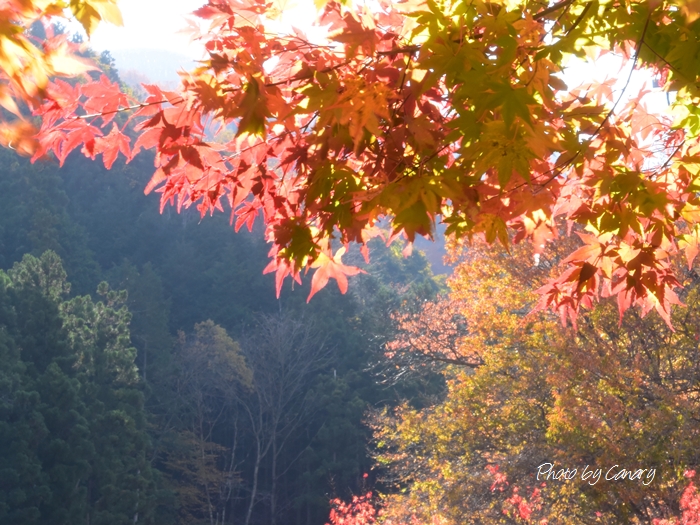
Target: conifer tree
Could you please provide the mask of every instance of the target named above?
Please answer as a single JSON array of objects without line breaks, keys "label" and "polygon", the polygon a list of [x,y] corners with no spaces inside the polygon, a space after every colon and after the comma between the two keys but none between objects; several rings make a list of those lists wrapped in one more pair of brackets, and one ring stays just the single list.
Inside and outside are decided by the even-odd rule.
[{"label": "conifer tree", "polygon": [[0,408],[5,416],[0,427],[0,465],[8,481],[0,482],[0,515],[3,523],[22,525],[35,523],[113,525],[148,521],[153,504],[153,482],[146,454],[150,445],[145,429],[143,400],[134,363],[135,351],[130,345],[128,326],[130,315],[125,307],[116,308],[125,295],[109,291],[105,283],[99,287],[105,302],[95,302],[88,296],[65,300],[69,287],[60,259],[54,252],[46,252],[38,259],[28,254],[6,274],[0,274],[2,289],[0,293],[0,351],[9,358],[3,361],[0,385],[8,392]]}]

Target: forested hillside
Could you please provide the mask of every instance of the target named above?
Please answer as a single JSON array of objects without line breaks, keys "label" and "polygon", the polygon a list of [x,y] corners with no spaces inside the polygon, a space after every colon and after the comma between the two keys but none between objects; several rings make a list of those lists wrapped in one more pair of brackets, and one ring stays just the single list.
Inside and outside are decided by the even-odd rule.
[{"label": "forested hillside", "polygon": [[368,275],[358,275],[352,294],[343,295],[330,286],[307,304],[308,285],[286,286],[277,300],[273,275],[262,275],[269,248],[256,235],[234,233],[225,216],[200,218],[197,212],[158,212],[157,197],[142,195],[151,160],[144,158],[109,170],[75,155],[61,169],[53,162],[31,163],[4,149],[0,154],[0,267],[7,271],[2,276],[2,360],[0,444],[0,522],[10,525],[151,523],[155,524],[236,523],[323,524],[327,519],[330,499],[363,491],[374,479],[369,430],[363,421],[368,408],[395,404],[399,398],[412,398],[417,405],[443,388],[438,376],[423,375],[399,386],[384,381],[381,347],[393,334],[390,312],[410,309],[437,294],[440,286],[420,253],[405,259],[397,249],[376,245]]},{"label": "forested hillside", "polygon": [[[0,162],[0,525],[464,525],[698,525],[700,521],[700,269],[700,0],[434,0],[315,1],[306,28],[284,27],[285,3],[262,0],[210,0],[194,12],[189,35],[205,48],[204,56],[171,92],[157,85],[126,86],[109,52],[98,55],[54,22],[69,19],[91,36],[102,22],[123,23],[117,0],[4,0],[0,12],[0,115]],[[445,278],[434,276],[427,256],[410,249],[445,233]],[[572,72],[591,77],[578,86]]]}]

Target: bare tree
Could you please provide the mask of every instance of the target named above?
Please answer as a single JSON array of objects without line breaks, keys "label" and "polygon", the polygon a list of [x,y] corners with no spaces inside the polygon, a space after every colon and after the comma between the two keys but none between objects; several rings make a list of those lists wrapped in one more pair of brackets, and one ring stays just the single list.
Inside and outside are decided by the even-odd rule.
[{"label": "bare tree", "polygon": [[[179,480],[185,480],[191,488],[184,487],[180,494],[186,514],[207,515],[210,525],[225,525],[226,509],[232,494],[236,473],[236,452],[238,445],[237,409],[239,400],[252,386],[252,375],[238,344],[231,339],[223,328],[209,321],[195,325],[195,334],[189,338],[180,333],[179,350],[176,357],[178,370],[175,379],[175,393],[178,397],[180,428],[177,451],[170,454],[166,464]],[[212,435],[218,424],[223,424],[225,419],[233,419],[234,434],[230,448],[215,442]]]},{"label": "bare tree", "polygon": [[248,414],[254,446],[254,456],[251,494],[244,525],[249,525],[253,511],[259,495],[260,469],[263,461],[269,454],[270,466],[270,505],[271,525],[275,525],[278,512],[277,503],[278,480],[293,464],[297,458],[291,458],[286,465],[279,466],[280,457],[288,441],[312,415],[314,408],[310,393],[313,378],[320,370],[328,365],[330,351],[324,336],[310,319],[295,319],[283,314],[260,317],[254,331],[242,339],[240,344],[253,375],[252,393],[243,404],[244,411]]}]

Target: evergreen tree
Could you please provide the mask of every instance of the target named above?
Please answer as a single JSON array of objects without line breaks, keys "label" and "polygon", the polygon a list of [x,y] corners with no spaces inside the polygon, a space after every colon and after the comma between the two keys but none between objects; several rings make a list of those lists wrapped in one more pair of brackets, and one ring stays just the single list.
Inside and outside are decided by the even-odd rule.
[{"label": "evergreen tree", "polygon": [[97,525],[114,525],[148,518],[152,508],[153,481],[147,454],[150,444],[145,428],[144,398],[139,385],[137,369],[135,365],[136,351],[131,345],[128,327],[131,315],[123,304],[126,299],[126,292],[111,292],[104,281],[97,290],[103,301],[95,302],[88,296],[78,297],[62,304],[62,311],[74,351],[78,358],[80,378],[92,440],[96,453],[90,476],[86,481],[87,497],[90,516],[88,522]]},{"label": "evergreen tree", "polygon": [[99,267],[96,262],[93,251],[88,247],[88,230],[69,215],[70,199],[66,193],[61,175],[55,166],[43,163],[30,164],[28,160],[18,158],[10,151],[0,149],[0,164],[3,168],[0,172],[0,268],[7,268],[20,261],[25,253],[29,253],[37,257],[47,250],[52,250],[60,256],[74,282],[74,289],[80,293],[92,292],[98,281]]},{"label": "evergreen tree", "polygon": [[[46,477],[41,458],[28,454],[27,473],[33,463],[46,480],[35,487],[53,490],[53,483],[76,487],[76,494],[62,497],[82,498],[77,522],[117,522],[150,521],[170,525],[187,513],[188,495],[201,497],[204,478],[217,493],[211,503],[227,521],[245,519],[251,495],[255,441],[238,407],[229,405],[205,444],[217,458],[197,476],[173,470],[191,457],[194,468],[197,441],[186,441],[189,424],[179,420],[193,400],[180,397],[171,380],[180,373],[176,333],[210,318],[238,342],[253,332],[259,315],[282,314],[293,319],[312,319],[332,350],[326,365],[305,383],[305,399],[313,399],[314,410],[303,428],[289,437],[273,465],[270,453],[260,463],[257,497],[250,523],[269,522],[274,491],[276,515],[300,523],[324,523],[328,510],[328,496],[345,496],[361,489],[372,464],[366,447],[370,434],[363,421],[366,408],[394,403],[397,397],[420,398],[426,382],[415,382],[400,389],[379,385],[369,367],[393,332],[390,312],[433,296],[439,288],[424,257],[417,252],[409,258],[377,242],[368,274],[357,277],[350,294],[341,295],[336,287],[326,287],[308,305],[309,279],[301,286],[285,285],[279,300],[274,297],[274,276],[260,274],[269,247],[244,232],[236,236],[222,215],[200,221],[195,212],[178,215],[167,209],[161,216],[153,201],[142,193],[149,162],[144,156],[125,166],[117,163],[111,172],[80,157],[69,157],[62,169],[50,164],[30,165],[26,160],[0,157],[0,217],[0,265],[9,266],[28,251],[37,256],[43,248],[52,247],[63,257],[70,275],[79,277],[80,284],[69,291],[85,294],[105,279],[115,290],[127,290],[126,304],[134,318],[121,313],[120,298],[103,289],[107,295],[71,298],[57,257],[28,258],[13,271],[7,293],[14,297],[8,304],[17,328],[9,334],[8,358],[0,370],[0,384],[9,384],[55,361],[70,381],[52,380],[56,390],[75,388],[76,412],[84,421],[75,429],[87,428],[86,469],[70,483]],[[208,520],[209,501],[188,515]],[[24,433],[17,415],[5,432]],[[37,297],[53,309],[50,315],[32,305]],[[31,237],[47,241],[35,244],[28,235],[35,226],[45,233]],[[146,430],[153,445],[126,445],[144,438]],[[3,443],[25,440],[8,434]],[[46,209],[55,220],[36,215]],[[130,483],[137,492],[119,492]],[[26,296],[17,295],[18,286],[27,290]],[[47,514],[37,506],[37,520]],[[21,388],[5,387],[18,396]],[[140,369],[134,379],[134,359]],[[291,404],[290,415],[300,408]],[[35,425],[35,432],[49,432]]]},{"label": "evergreen tree", "polygon": [[146,455],[150,444],[145,429],[145,415],[134,362],[135,350],[130,346],[128,327],[130,316],[125,307],[115,309],[121,295],[108,291],[106,284],[99,288],[106,301],[94,303],[88,296],[65,301],[69,288],[59,257],[54,252],[47,252],[38,259],[28,254],[6,274],[0,272],[0,353],[3,357],[0,372],[1,410],[0,435],[0,522],[12,525],[88,523],[102,525],[119,525],[149,520],[153,491],[152,477]]}]

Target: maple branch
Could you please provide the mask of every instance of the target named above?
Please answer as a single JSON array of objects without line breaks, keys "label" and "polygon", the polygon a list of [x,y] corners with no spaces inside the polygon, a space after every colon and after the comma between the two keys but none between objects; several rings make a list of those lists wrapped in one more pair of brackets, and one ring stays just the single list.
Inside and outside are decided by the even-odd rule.
[{"label": "maple branch", "polygon": [[[574,22],[571,27],[567,32],[565,36],[569,36],[570,33],[576,29],[583,19],[590,8],[592,4],[591,2],[588,2],[580,14]],[[563,15],[565,13],[562,13],[562,17]]]},{"label": "maple branch", "polygon": [[316,110],[313,115],[312,117],[301,129],[303,133],[306,133],[309,127],[312,123],[319,115],[319,112],[320,111]]},{"label": "maple branch", "polygon": [[[585,147],[580,148],[565,162],[554,167],[549,171],[554,172],[551,177],[540,185],[543,188],[549,184],[567,168],[581,154],[584,149],[590,145],[593,139],[597,137],[614,113],[617,106],[622,99],[631,81],[632,76],[635,70],[650,21],[651,12],[647,17],[642,33],[638,41],[629,74],[625,84],[622,89],[620,94],[610,110],[606,115],[604,119],[586,142]],[[515,187],[509,191],[514,191],[528,183],[524,182]]]},{"label": "maple branch", "polygon": [[400,54],[413,54],[421,50],[421,45],[413,45],[394,49],[387,51],[377,51],[375,55],[382,56],[394,56]]},{"label": "maple branch", "polygon": [[484,365],[483,359],[479,356],[475,356],[475,360],[469,360],[465,359],[455,358],[442,357],[438,355],[432,354],[423,354],[429,362],[430,361],[437,362],[470,368],[475,369],[480,367]]},{"label": "maple branch", "polygon": [[[411,45],[393,49],[388,51],[377,51],[375,55],[382,56],[394,56],[400,54],[414,54],[418,52],[422,49],[422,45]],[[466,38],[462,36],[456,39],[452,39],[451,42],[458,44],[463,44]],[[474,40],[481,40],[484,34],[474,34],[470,37]]]},{"label": "maple branch", "polygon": [[539,65],[539,62],[535,62],[535,65],[534,70],[531,77],[525,85],[526,89],[529,86],[534,79],[536,77]]},{"label": "maple branch", "polygon": [[664,57],[652,48],[648,43],[644,42],[644,44],[649,50],[666,64],[670,68],[684,78],[689,82],[693,83],[695,79],[691,79],[679,70]]},{"label": "maple branch", "polygon": [[[314,74],[330,72],[341,68],[348,65],[352,62],[352,58],[336,65],[299,76],[297,76],[274,82],[268,82],[264,84],[264,87],[276,87],[282,85],[289,84],[298,81],[308,80],[314,77]],[[234,93],[243,89],[240,87],[230,87],[220,90],[224,93]]]},{"label": "maple branch", "polygon": [[352,62],[352,58],[347,60],[334,66],[333,66],[319,70],[300,76],[295,77],[280,81],[268,83],[265,84],[265,87],[275,87],[281,85],[288,84],[297,81],[308,80],[312,78],[316,74],[320,73],[324,73],[336,70],[348,65]]},{"label": "maple branch", "polygon": [[[417,165],[405,165],[407,169],[411,171],[415,176],[420,176],[421,172],[427,163],[437,156],[453,144],[449,143],[438,149],[426,158],[421,160]],[[389,184],[395,184],[410,175],[406,173],[401,175],[394,180],[389,182]]]},{"label": "maple branch", "polygon": [[[270,37],[281,40],[286,40],[289,42],[293,42],[295,41],[300,42],[309,47],[313,49],[323,49],[332,50],[338,47],[337,45],[327,45],[317,44],[309,41],[298,36],[285,35],[281,35],[277,33],[263,32],[264,37]],[[295,51],[301,48],[294,49],[288,49],[284,51],[286,52]]]},{"label": "maple branch", "polygon": [[[256,143],[252,145],[238,150],[226,157],[226,160],[230,161],[230,159],[234,159],[244,153],[262,145],[267,145],[267,143],[262,141]],[[272,140],[275,138],[281,138],[286,135],[292,132],[287,132],[277,137],[274,137],[268,140]]]},{"label": "maple branch", "polygon": [[356,73],[357,74],[363,73],[365,69],[366,69],[373,63],[374,59],[373,57],[368,57],[368,58],[362,66]]},{"label": "maple branch", "polygon": [[575,0],[563,0],[555,4],[532,16],[534,20],[539,20],[546,17],[551,14],[561,9],[566,8],[572,4]]},{"label": "maple branch", "polygon": [[685,143],[685,140],[682,140],[676,147],[673,151],[668,157],[663,165],[658,168],[654,170],[654,173],[657,173],[663,170],[669,165],[673,158],[678,152]]},{"label": "maple branch", "polygon": [[141,108],[159,104],[169,103],[175,105],[183,102],[184,98],[180,97],[180,100],[174,101],[168,100],[153,102],[146,102],[126,107],[121,107],[115,110],[101,112],[83,115],[72,116],[69,120],[74,120],[94,118],[117,113]]},{"label": "maple branch", "polygon": [[595,137],[599,134],[602,129],[614,113],[617,106],[622,99],[626,90],[631,82],[631,79],[636,67],[647,30],[649,25],[651,14],[648,14],[642,33],[636,47],[635,54],[632,61],[631,69],[625,84],[623,87],[619,96],[608,113],[605,118],[588,140],[589,145]]},{"label": "maple branch", "polygon": [[[407,60],[406,65],[403,71],[398,91],[398,93],[402,93],[404,88],[408,70],[411,64],[413,57],[414,56],[410,55]],[[405,103],[408,99],[406,96],[398,107],[396,106],[396,102],[398,102],[398,99],[394,102],[392,110],[392,117],[395,118],[397,112],[403,107]]]}]

